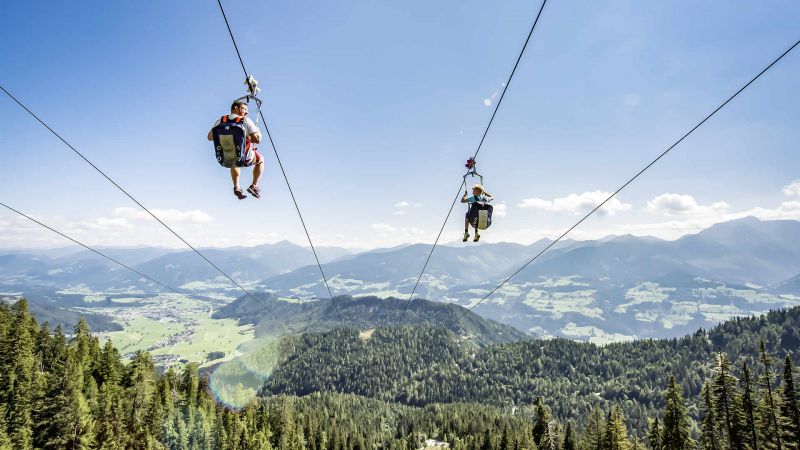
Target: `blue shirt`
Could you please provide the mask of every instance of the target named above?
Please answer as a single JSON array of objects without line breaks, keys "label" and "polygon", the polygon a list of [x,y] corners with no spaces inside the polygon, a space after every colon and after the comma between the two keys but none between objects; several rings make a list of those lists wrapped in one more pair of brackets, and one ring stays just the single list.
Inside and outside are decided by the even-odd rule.
[{"label": "blue shirt", "polygon": [[488,197],[482,194],[481,194],[477,196],[471,196],[466,199],[466,202],[472,204],[470,203],[485,202],[489,202]]}]

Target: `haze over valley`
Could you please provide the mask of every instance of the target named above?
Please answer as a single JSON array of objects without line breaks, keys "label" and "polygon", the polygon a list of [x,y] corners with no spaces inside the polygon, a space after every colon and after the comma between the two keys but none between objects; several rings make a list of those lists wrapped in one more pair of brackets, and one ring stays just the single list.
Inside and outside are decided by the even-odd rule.
[{"label": "haze over valley", "polygon": [[[528,337],[560,337],[603,344],[640,338],[676,337],[733,318],[800,304],[800,221],[763,221],[747,218],[711,226],[702,232],[673,241],[629,236],[613,236],[594,241],[563,241],[473,309],[476,314],[514,328]],[[225,306],[248,299],[192,252],[151,248],[105,249],[112,256],[186,294],[176,295],[89,252],[65,250],[1,252],[0,259],[0,294],[7,302],[25,296],[34,310],[52,322],[71,327],[82,314],[95,330],[112,339],[126,355],[147,348],[162,362],[191,361],[207,363],[211,354],[229,359],[240,353],[236,348],[260,335],[279,335],[287,330],[260,306],[238,312]],[[445,245],[437,248],[414,298],[471,308],[502,280],[548,244],[544,240],[528,245],[513,244]],[[319,303],[320,311],[331,304],[310,250],[287,242],[248,248],[206,249],[206,254],[250,292],[259,292],[266,301],[294,305]],[[430,246],[418,244],[359,252],[338,248],[319,249],[332,292],[344,301],[352,297],[407,300]],[[350,318],[363,329],[382,324],[380,301]],[[270,320],[256,333],[254,316]]]}]

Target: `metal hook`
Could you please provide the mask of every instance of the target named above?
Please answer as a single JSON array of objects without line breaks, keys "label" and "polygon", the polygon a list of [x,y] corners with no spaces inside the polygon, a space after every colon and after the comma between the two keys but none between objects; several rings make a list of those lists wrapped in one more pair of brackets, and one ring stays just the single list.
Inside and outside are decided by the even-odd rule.
[{"label": "metal hook", "polygon": [[249,94],[254,97],[262,90],[257,86],[258,82],[252,75],[248,75],[246,78],[244,83],[247,87]]}]

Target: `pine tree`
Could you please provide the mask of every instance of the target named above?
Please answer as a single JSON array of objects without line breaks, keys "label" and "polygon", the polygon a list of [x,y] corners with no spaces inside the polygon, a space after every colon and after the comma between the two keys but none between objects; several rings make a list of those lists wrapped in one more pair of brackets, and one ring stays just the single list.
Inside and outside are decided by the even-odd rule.
[{"label": "pine tree", "polygon": [[251,448],[256,449],[271,450],[272,448],[269,441],[269,436],[263,430],[259,430],[253,437],[251,445]]},{"label": "pine tree", "polygon": [[541,397],[538,397],[535,402],[534,407],[535,419],[534,417],[533,435],[534,441],[540,448],[543,447],[543,440],[548,433],[551,416],[549,411],[542,401]]},{"label": "pine tree", "polygon": [[798,398],[794,383],[794,370],[791,358],[787,355],[784,362],[783,383],[781,395],[781,405],[780,409],[782,418],[782,441],[785,449],[795,449],[800,448],[800,410],[798,407]]},{"label": "pine tree", "polygon": [[712,397],[711,388],[708,383],[705,383],[701,392],[701,411],[702,415],[701,424],[701,447],[705,450],[720,450],[719,442],[720,438],[718,423],[718,419],[715,414],[716,410]]},{"label": "pine tree", "polygon": [[715,403],[718,409],[717,416],[725,431],[728,445],[734,450],[749,450],[745,437],[744,414],[741,407],[741,401],[737,389],[738,382],[731,372],[731,367],[726,354],[719,352],[717,358],[716,374],[713,381],[712,387]]},{"label": "pine tree", "polygon": [[192,435],[190,440],[192,449],[201,450],[212,450],[214,446],[213,436],[211,434],[211,428],[206,412],[200,408],[195,416],[195,420],[192,429]]},{"label": "pine tree", "polygon": [[195,363],[190,363],[185,367],[183,377],[181,384],[181,388],[185,401],[190,408],[196,405],[199,384],[198,365]]},{"label": "pine tree", "polygon": [[217,416],[214,429],[214,434],[216,437],[216,447],[219,449],[225,449],[229,448],[229,444],[226,427],[225,426],[225,412],[221,412]]},{"label": "pine tree", "polygon": [[173,381],[175,378],[175,374],[172,368],[169,368],[162,376],[158,384],[159,393],[158,397],[163,406],[163,413],[166,417],[171,413],[175,406],[174,402]]},{"label": "pine tree", "polygon": [[101,353],[99,363],[97,368],[98,382],[100,386],[106,383],[115,384],[113,385],[119,384],[122,372],[121,359],[118,351],[113,345],[112,340],[107,340],[104,345]]},{"label": "pine tree", "polygon": [[179,410],[172,410],[172,415],[167,421],[168,425],[164,430],[165,441],[169,449],[174,450],[189,450],[189,437],[186,424]]},{"label": "pine tree", "polygon": [[606,426],[603,413],[599,407],[596,404],[589,416],[583,438],[581,448],[583,450],[602,450],[605,437]]},{"label": "pine tree", "polygon": [[[783,450],[780,434],[774,431],[775,427],[773,419],[773,414],[777,415],[776,420],[780,420],[780,401],[779,391],[773,392],[772,397],[768,397],[768,393],[762,390],[761,392],[762,396],[758,401],[756,408],[756,419],[757,433],[760,450]],[[777,412],[771,408],[778,407]]]},{"label": "pine tree", "polygon": [[6,409],[4,405],[0,405],[0,449],[4,450],[8,450],[12,448],[12,444],[11,440],[6,431],[7,428],[5,420],[6,414]]},{"label": "pine tree", "polygon": [[125,428],[120,414],[122,401],[119,397],[119,387],[115,384],[107,381],[100,387],[99,412],[97,419],[95,442],[103,450],[121,450],[125,449]]},{"label": "pine tree", "polygon": [[746,362],[742,365],[742,382],[743,386],[742,401],[743,410],[745,417],[745,433],[749,439],[749,443],[752,450],[759,450],[759,441],[757,436],[755,412],[756,408],[753,399],[754,394],[753,393],[750,372]]},{"label": "pine tree", "polygon": [[21,299],[12,308],[13,320],[0,345],[0,370],[3,375],[0,379],[0,403],[6,406],[6,421],[8,434],[17,449],[31,449],[33,444],[33,418],[32,420],[34,368],[36,360],[34,356],[35,338],[31,329],[31,318],[28,313],[27,300]]},{"label": "pine tree", "polygon": [[606,429],[603,448],[605,450],[630,450],[630,443],[627,434],[627,430],[622,413],[619,407],[616,404],[610,411],[606,425]]},{"label": "pine tree", "polygon": [[500,449],[502,450],[513,449],[515,444],[513,439],[510,435],[510,431],[508,425],[503,427],[503,432],[502,437],[500,443]]},{"label": "pine tree", "polygon": [[92,338],[90,328],[85,320],[82,317],[74,328],[73,333],[73,338],[70,344],[75,350],[75,359],[81,367],[83,373],[88,375],[92,373]]},{"label": "pine tree", "polygon": [[647,448],[640,438],[636,437],[635,437],[631,439],[631,450],[646,450]]},{"label": "pine tree", "polygon": [[314,438],[315,443],[318,450],[326,450],[328,443],[328,433],[324,430],[322,426],[318,426],[315,431]]},{"label": "pine tree", "polygon": [[160,436],[161,426],[166,416],[164,412],[164,409],[159,390],[156,388],[154,392],[153,398],[149,405],[144,425],[149,436],[158,437]]},{"label": "pine tree", "polygon": [[484,431],[484,436],[482,442],[481,450],[495,450],[494,439],[490,429],[488,428]]},{"label": "pine tree", "polygon": [[683,390],[682,386],[676,383],[674,376],[671,376],[668,387],[664,395],[665,400],[665,404],[662,445],[664,450],[684,450],[693,449],[695,445],[691,438],[690,431],[690,421],[683,397]]},{"label": "pine tree", "polygon": [[155,368],[150,355],[145,352],[140,351],[135,353],[132,361],[128,364],[125,376],[125,409],[122,413],[128,425],[130,439],[136,442],[145,442],[149,436],[155,435],[158,431],[151,429],[152,424],[151,420],[151,403],[159,398],[155,395],[157,387]]},{"label": "pine tree", "polygon": [[551,420],[548,424],[547,432],[542,440],[542,445],[538,448],[541,450],[560,450],[560,436],[561,432],[559,423],[555,420]]},{"label": "pine tree", "polygon": [[660,424],[659,420],[657,417],[649,420],[648,425],[647,436],[646,436],[648,445],[651,450],[663,450],[663,440],[662,442],[663,435]]},{"label": "pine tree", "polygon": [[51,331],[48,322],[43,322],[40,327],[36,337],[36,341],[35,352],[37,356],[39,364],[37,369],[41,372],[46,372],[50,367],[50,362],[52,359]]},{"label": "pine tree", "polygon": [[54,365],[55,369],[50,375],[46,395],[47,401],[42,409],[36,413],[36,446],[46,449],[53,449],[72,448],[77,449],[88,448],[94,436],[94,423],[89,406],[82,393],[83,379],[82,368],[72,349],[60,346],[60,352],[56,358],[58,362]]},{"label": "pine tree", "polygon": [[780,400],[772,386],[774,375],[772,368],[772,359],[765,349],[765,344],[762,338],[759,348],[759,359],[762,366],[762,372],[760,378],[760,385],[762,393],[762,399],[759,405],[759,411],[758,420],[761,439],[763,446],[771,449],[782,450],[781,431],[779,422],[780,410]]},{"label": "pine tree", "polygon": [[574,431],[572,427],[571,421],[568,421],[565,433],[563,445],[563,450],[577,450],[576,439]]},{"label": "pine tree", "polygon": [[295,420],[295,412],[293,403],[289,398],[283,397],[276,405],[272,419],[271,428],[274,432],[273,441],[273,446],[280,449],[297,450],[303,448],[303,441],[302,430],[298,430]]}]

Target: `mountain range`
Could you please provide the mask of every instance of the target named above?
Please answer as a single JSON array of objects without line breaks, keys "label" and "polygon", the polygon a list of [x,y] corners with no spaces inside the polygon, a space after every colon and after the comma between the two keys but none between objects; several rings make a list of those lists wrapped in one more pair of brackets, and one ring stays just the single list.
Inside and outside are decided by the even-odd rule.
[{"label": "mountain range", "polygon": [[[732,318],[800,304],[800,221],[763,221],[747,218],[720,224],[671,242],[650,237],[614,236],[592,241],[562,241],[483,301],[487,293],[551,242],[545,239],[528,245],[510,243],[438,245],[414,297],[474,308],[475,313],[512,326],[532,336],[569,338],[600,343],[650,337],[673,337]],[[0,255],[0,296],[26,295],[33,304],[43,301],[62,307],[82,307],[87,294],[112,299],[116,295],[145,295],[162,289],[88,252],[45,254],[18,251]],[[274,298],[305,301],[328,298],[328,292],[309,249],[286,242],[249,248],[205,249],[208,257],[251,291],[269,292]],[[431,245],[415,244],[356,253],[341,248],[318,248],[332,294],[337,295],[408,299]],[[242,294],[192,252],[160,249],[109,249],[111,255],[172,286],[216,300],[222,306]]]}]

